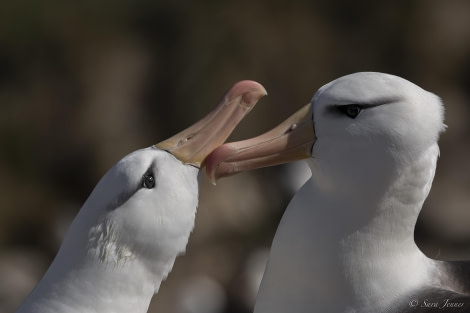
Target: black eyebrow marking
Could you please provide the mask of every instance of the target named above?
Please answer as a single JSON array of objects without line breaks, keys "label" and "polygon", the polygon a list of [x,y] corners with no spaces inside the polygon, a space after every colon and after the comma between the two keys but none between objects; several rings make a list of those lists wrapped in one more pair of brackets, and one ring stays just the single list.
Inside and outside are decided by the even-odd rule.
[{"label": "black eyebrow marking", "polygon": [[352,105],[356,105],[363,110],[364,110],[376,107],[383,105],[390,104],[402,100],[398,97],[385,97],[383,98],[378,98],[371,100],[366,100],[362,102],[358,103],[352,102],[347,103],[347,102],[339,104],[333,104],[327,107],[327,111],[337,114],[341,114],[341,111],[337,109],[339,107]]}]

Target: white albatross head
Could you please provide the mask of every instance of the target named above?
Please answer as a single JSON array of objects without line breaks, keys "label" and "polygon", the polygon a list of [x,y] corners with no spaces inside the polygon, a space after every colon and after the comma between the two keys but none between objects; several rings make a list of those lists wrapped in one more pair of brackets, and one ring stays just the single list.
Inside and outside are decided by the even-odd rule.
[{"label": "white albatross head", "polygon": [[[222,177],[233,175],[239,172],[313,157],[309,163],[313,172],[325,187],[340,186],[349,187],[358,186],[358,179],[365,176],[365,170],[372,173],[383,172],[375,176],[382,178],[392,174],[400,163],[412,161],[430,146],[436,143],[440,134],[444,129],[442,103],[437,96],[402,78],[387,74],[372,72],[360,72],[341,77],[321,87],[315,94],[311,102],[269,132],[254,138],[238,142],[225,144],[214,151],[208,158],[206,170],[209,177],[213,182]],[[377,182],[368,177],[369,182],[363,182],[371,186]]]},{"label": "white albatross head", "polygon": [[198,188],[197,175],[208,154],[223,143],[240,121],[267,92],[260,84],[252,81],[243,81],[234,85],[225,95],[219,103],[206,117],[180,133],[151,147],[136,151],[126,156],[110,169],[99,182],[74,220],[55,259],[42,279],[17,312],[59,312],[63,313],[82,312],[146,312],[151,298],[170,271],[177,256],[184,252],[190,234],[193,228],[198,201]]}]

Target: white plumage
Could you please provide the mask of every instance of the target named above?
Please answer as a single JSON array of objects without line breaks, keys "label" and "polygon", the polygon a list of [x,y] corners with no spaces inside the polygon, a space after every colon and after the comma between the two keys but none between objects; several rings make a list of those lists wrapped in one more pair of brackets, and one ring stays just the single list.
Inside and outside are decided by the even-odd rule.
[{"label": "white plumage", "polygon": [[401,78],[386,74],[369,72],[348,75],[328,83],[317,91],[310,104],[267,134],[241,142],[223,145],[210,155],[207,166],[208,174],[213,180],[244,170],[307,158],[313,176],[297,193],[286,210],[275,235],[268,263],[255,306],[255,313],[300,312],[338,313],[391,312],[431,312],[424,302],[434,301],[444,306],[446,300],[460,304],[453,312],[470,312],[470,264],[466,262],[444,262],[428,259],[414,243],[414,229],[418,215],[431,187],[439,151],[437,141],[445,126],[443,122],[443,105],[438,97]]},{"label": "white plumage", "polygon": [[158,292],[161,282],[167,277],[177,256],[184,252],[190,234],[193,228],[198,200],[198,189],[197,174],[207,155],[225,141],[237,124],[266,92],[260,84],[250,81],[243,81],[234,85],[209,115],[184,131],[154,146],[133,152],[121,160],[108,171],[97,185],[74,220],[55,259],[40,282],[20,307],[16,313],[115,313],[146,312],[153,294]]}]

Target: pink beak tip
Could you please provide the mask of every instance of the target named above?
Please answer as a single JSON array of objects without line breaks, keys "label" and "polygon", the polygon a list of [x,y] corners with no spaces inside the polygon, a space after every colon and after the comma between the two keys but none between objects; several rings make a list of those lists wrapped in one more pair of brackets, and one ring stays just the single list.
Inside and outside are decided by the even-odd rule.
[{"label": "pink beak tip", "polygon": [[[220,146],[216,149],[207,157],[205,165],[206,169],[206,173],[209,179],[214,186],[218,179],[225,176],[229,176],[232,171],[231,169],[225,169],[225,167],[232,167],[231,163],[223,164],[230,156],[234,154],[237,150],[232,144],[228,143]],[[217,171],[221,165],[224,167],[224,173],[226,174],[218,175],[221,173]]]},{"label": "pink beak tip", "polygon": [[242,97],[242,103],[247,106],[251,107],[262,97],[267,95],[267,92],[263,86],[259,83],[254,81],[249,80],[245,80],[236,83],[227,93],[226,97],[229,99],[233,99],[240,96]]}]

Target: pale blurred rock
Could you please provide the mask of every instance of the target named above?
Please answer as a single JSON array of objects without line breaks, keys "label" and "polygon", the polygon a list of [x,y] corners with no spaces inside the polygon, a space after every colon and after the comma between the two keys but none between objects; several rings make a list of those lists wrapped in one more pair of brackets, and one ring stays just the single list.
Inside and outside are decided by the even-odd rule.
[{"label": "pale blurred rock", "polygon": [[270,250],[268,246],[267,248],[262,248],[255,251],[249,255],[243,265],[242,271],[237,277],[233,287],[234,291],[239,302],[248,312],[252,312],[255,304],[257,295],[264,273],[268,259]]},{"label": "pale blurred rock", "polygon": [[224,288],[216,281],[210,277],[206,276],[195,276],[191,277],[187,277],[185,282],[177,295],[177,306],[176,313],[218,313],[222,312],[226,304],[226,296]]}]

